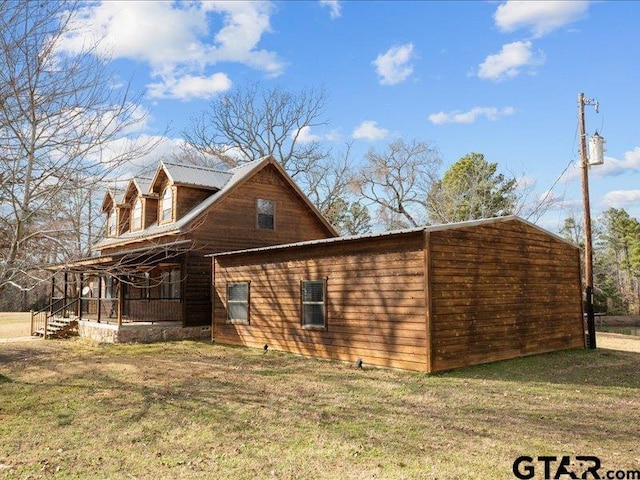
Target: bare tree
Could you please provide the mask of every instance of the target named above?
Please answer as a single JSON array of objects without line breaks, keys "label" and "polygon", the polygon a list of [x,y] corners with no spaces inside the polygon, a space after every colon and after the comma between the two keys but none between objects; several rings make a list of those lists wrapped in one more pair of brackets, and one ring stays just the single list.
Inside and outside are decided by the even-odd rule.
[{"label": "bare tree", "polygon": [[325,217],[336,229],[340,234],[351,235],[366,233],[370,230],[370,219],[367,208],[360,204],[353,187],[356,176],[352,166],[351,157],[352,143],[347,143],[344,151],[337,156],[331,156],[315,165],[312,169],[304,172],[300,182],[311,200]]},{"label": "bare tree", "polygon": [[[47,245],[61,245],[65,240],[63,232],[86,225],[74,225],[60,213],[59,201],[69,201],[70,192],[78,192],[88,179],[94,186],[126,161],[148,152],[150,145],[126,141],[125,132],[142,119],[137,105],[127,89],[116,90],[116,83],[105,70],[105,64],[95,53],[96,44],[75,55],[66,55],[60,47],[76,12],[77,2],[24,2],[0,0],[0,169],[2,176],[0,183],[0,290],[10,285],[22,289],[30,289],[39,279],[39,267],[51,257],[42,248]],[[128,144],[117,153],[108,148],[116,138]]]},{"label": "bare tree", "polygon": [[378,219],[386,229],[413,227],[425,224],[427,219],[425,207],[426,198],[431,184],[436,180],[441,159],[437,148],[415,139],[408,143],[401,139],[390,143],[384,151],[369,150],[365,156],[366,163],[356,178],[354,184],[361,196],[377,207]]},{"label": "bare tree", "polygon": [[214,99],[202,115],[193,119],[190,128],[183,133],[187,146],[202,155],[215,158],[229,166],[234,166],[272,154],[293,178],[312,169],[317,162],[328,155],[318,140],[311,134],[310,128],[327,124],[321,118],[326,103],[325,92],[308,89],[296,94],[276,87],[269,90],[262,90],[257,82],[246,87],[238,87]]}]

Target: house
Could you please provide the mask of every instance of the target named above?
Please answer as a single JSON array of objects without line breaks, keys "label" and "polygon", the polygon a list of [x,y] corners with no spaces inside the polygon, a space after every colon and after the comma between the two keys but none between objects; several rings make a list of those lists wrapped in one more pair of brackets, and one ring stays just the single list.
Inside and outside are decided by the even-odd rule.
[{"label": "house", "polygon": [[144,341],[175,338],[210,337],[211,311],[211,260],[204,254],[334,237],[337,233],[271,156],[226,171],[162,161],[152,175],[132,179],[124,190],[108,190],[101,208],[106,217],[106,237],[94,246],[95,256],[75,262],[51,267],[56,273],[52,287],[52,301],[48,310],[34,314],[32,332],[61,331],[70,328],[61,316],[77,320],[78,334],[103,342]]},{"label": "house", "polygon": [[515,216],[340,238],[272,156],[226,171],[162,161],[153,174],[132,179],[123,191],[108,190],[101,207],[106,217],[106,237],[94,246],[96,256],[54,267],[58,281],[52,285],[51,307],[32,316],[32,331],[63,333],[76,324],[79,335],[103,342],[153,341],[166,339],[207,338],[219,343],[268,348],[319,357],[434,373],[473,364],[584,346],[579,249],[557,236]]},{"label": "house", "polygon": [[515,216],[433,226],[381,234],[318,239],[289,244],[219,253],[212,256],[214,279],[213,339],[220,343],[260,347],[352,362],[428,372],[436,372],[468,365],[585,346],[582,305],[579,249],[559,237]]}]

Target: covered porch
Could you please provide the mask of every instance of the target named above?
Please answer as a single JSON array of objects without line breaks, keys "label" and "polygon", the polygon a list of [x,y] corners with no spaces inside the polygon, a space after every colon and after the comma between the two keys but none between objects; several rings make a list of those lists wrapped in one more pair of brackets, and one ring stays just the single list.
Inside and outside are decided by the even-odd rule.
[{"label": "covered porch", "polygon": [[[148,341],[199,337],[193,329],[186,326],[186,307],[184,291],[186,276],[185,255],[174,249],[170,255],[166,250],[161,257],[149,250],[136,252],[135,257],[117,256],[103,256],[72,263],[57,265],[50,268],[52,273],[49,306],[38,312],[32,312],[31,334],[41,334],[46,338],[55,334],[56,328],[101,342],[115,342]],[[208,328],[206,336],[211,332]]]}]

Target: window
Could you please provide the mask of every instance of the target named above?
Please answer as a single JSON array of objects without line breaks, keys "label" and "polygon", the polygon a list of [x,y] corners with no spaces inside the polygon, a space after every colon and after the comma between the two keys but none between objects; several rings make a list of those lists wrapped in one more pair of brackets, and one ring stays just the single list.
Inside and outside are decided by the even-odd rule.
[{"label": "window", "polygon": [[301,281],[301,295],[302,305],[301,310],[302,322],[302,326],[308,328],[326,328],[326,306],[325,302],[326,294],[326,280],[313,280],[311,281]]},{"label": "window", "polygon": [[275,201],[261,199],[257,199],[257,228],[263,230],[275,230]]},{"label": "window", "polygon": [[233,322],[238,322],[249,323],[249,282],[227,283],[227,303],[228,321]]},{"label": "window", "polygon": [[164,300],[181,300],[181,272],[179,268],[174,268],[174,269],[163,271],[161,278],[161,298]]},{"label": "window", "polygon": [[112,237],[118,236],[117,235],[117,215],[115,205],[110,212],[107,218],[107,236]]},{"label": "window", "polygon": [[161,206],[161,220],[163,221],[172,220],[173,198],[173,193],[172,188],[169,184],[164,190],[162,195]]},{"label": "window", "polygon": [[134,204],[132,219],[132,230],[137,230],[142,229],[142,198],[137,198]]}]

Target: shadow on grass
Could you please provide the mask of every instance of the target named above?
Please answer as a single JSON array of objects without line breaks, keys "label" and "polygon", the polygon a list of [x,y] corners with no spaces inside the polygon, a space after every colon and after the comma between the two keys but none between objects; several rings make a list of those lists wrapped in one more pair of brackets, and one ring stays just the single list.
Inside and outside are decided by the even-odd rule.
[{"label": "shadow on grass", "polygon": [[14,381],[10,378],[4,375],[0,374],[0,384],[6,383],[10,383]]},{"label": "shadow on grass", "polygon": [[600,349],[596,350],[577,349],[524,357],[487,364],[477,365],[439,374],[436,376],[451,378],[469,378],[502,381],[548,383],[552,384],[585,385],[607,387],[640,388],[640,378],[637,374],[640,369],[640,353],[635,353]]}]

